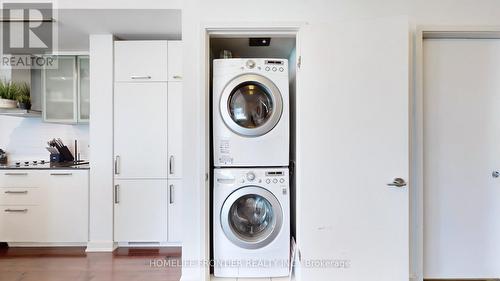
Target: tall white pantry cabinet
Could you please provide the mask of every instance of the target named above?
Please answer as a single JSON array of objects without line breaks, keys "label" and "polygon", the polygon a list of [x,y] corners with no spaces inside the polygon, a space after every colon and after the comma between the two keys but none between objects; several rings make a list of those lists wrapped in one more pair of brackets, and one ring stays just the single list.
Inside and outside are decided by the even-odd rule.
[{"label": "tall white pantry cabinet", "polygon": [[114,240],[118,242],[139,243],[168,243],[181,244],[182,145],[182,41],[158,41],[115,41],[114,130]]}]

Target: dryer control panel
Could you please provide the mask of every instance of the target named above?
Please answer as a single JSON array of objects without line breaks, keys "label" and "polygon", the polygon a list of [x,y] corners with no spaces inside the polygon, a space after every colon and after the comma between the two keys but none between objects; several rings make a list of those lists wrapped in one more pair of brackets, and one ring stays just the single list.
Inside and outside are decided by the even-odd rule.
[{"label": "dryer control panel", "polygon": [[249,69],[261,71],[273,73],[286,73],[287,71],[287,65],[285,60],[269,60],[267,59],[261,60],[247,59],[244,68],[242,65],[242,70],[247,69]]}]

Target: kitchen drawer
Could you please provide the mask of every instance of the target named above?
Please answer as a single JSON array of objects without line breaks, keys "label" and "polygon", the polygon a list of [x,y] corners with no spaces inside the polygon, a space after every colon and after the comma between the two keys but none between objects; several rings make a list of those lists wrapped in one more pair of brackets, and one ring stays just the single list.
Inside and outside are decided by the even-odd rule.
[{"label": "kitchen drawer", "polygon": [[43,188],[25,187],[0,187],[0,206],[23,205],[39,205],[43,200]]},{"label": "kitchen drawer", "polygon": [[168,46],[167,41],[156,41],[115,41],[115,82],[166,82],[168,79],[168,74],[167,69],[168,65],[167,61],[168,53]]},{"label": "kitchen drawer", "polygon": [[10,170],[0,170],[0,188],[7,188],[20,187],[25,188],[40,187],[44,183],[43,179],[44,171],[36,170],[29,170],[14,169]]},{"label": "kitchen drawer", "polygon": [[23,205],[19,206],[0,206],[0,241],[5,242],[35,242],[39,241],[41,237],[40,234],[44,233],[46,226],[46,220],[44,220],[44,212],[40,206],[28,206]]}]

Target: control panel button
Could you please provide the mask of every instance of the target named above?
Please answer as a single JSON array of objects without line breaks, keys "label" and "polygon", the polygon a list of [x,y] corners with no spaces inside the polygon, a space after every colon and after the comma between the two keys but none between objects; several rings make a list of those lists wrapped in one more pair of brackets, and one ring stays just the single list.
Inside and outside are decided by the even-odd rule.
[{"label": "control panel button", "polygon": [[272,70],[275,71],[278,69],[275,67],[273,67]]},{"label": "control panel button", "polygon": [[281,183],[284,183],[285,182],[284,178],[282,178],[278,181]]},{"label": "control panel button", "polygon": [[270,184],[271,180],[270,179],[266,179],[266,183],[269,184]]},{"label": "control panel button", "polygon": [[246,66],[251,69],[253,69],[256,65],[255,61],[251,60],[249,60],[246,62]]},{"label": "control panel button", "polygon": [[284,70],[283,66],[282,68],[281,66],[279,69],[280,72],[283,72]]},{"label": "control panel button", "polygon": [[252,172],[248,172],[246,175],[247,180],[251,181],[255,180],[256,176],[255,173]]},{"label": "control panel button", "polygon": [[270,67],[266,67],[265,70],[268,71],[270,70]]},{"label": "control panel button", "polygon": [[273,179],[273,183],[277,183],[279,181],[277,179]]}]

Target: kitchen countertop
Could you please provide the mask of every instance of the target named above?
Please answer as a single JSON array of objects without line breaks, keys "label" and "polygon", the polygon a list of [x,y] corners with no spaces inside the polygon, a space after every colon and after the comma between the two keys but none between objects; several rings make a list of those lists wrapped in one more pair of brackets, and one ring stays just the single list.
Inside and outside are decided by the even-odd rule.
[{"label": "kitchen countertop", "polygon": [[76,165],[55,163],[46,163],[44,164],[40,164],[34,165],[32,164],[28,166],[20,165],[21,166],[9,165],[0,165],[0,170],[43,170],[47,169],[52,170],[86,170],[90,169],[90,167],[89,163]]}]

